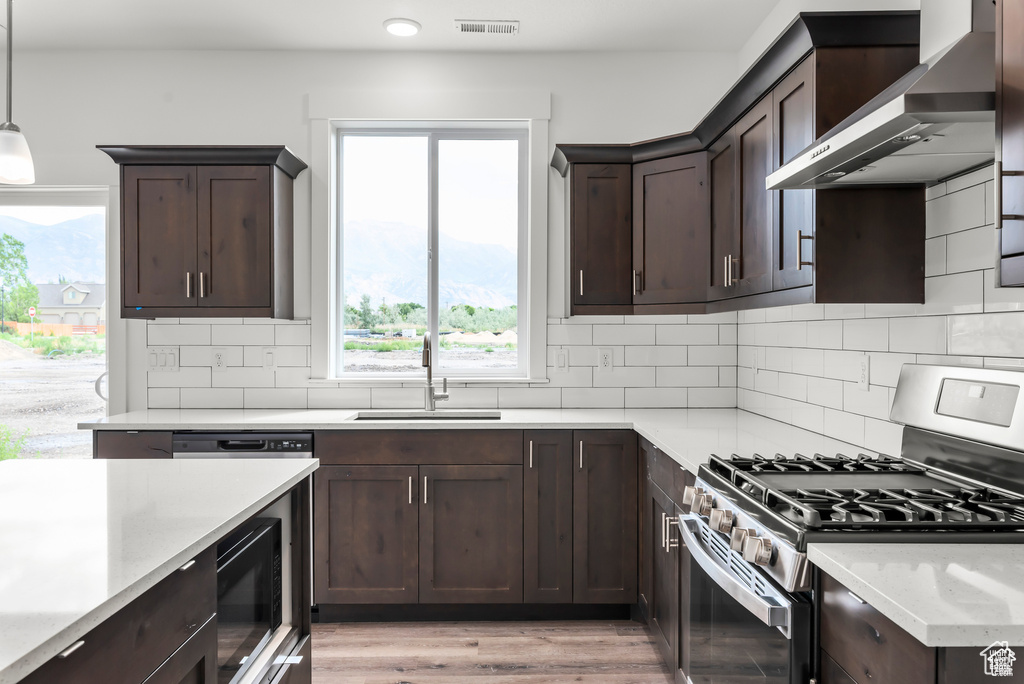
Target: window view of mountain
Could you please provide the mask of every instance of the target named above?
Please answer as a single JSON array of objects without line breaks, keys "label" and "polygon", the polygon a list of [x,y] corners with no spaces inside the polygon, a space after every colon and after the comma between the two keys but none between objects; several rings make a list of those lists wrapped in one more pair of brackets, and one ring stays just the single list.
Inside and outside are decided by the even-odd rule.
[{"label": "window view of mountain", "polygon": [[0,234],[8,234],[24,244],[30,283],[57,283],[62,276],[67,282],[105,282],[105,258],[104,249],[105,219],[103,215],[92,214],[50,225],[40,225],[9,216],[0,216]]}]

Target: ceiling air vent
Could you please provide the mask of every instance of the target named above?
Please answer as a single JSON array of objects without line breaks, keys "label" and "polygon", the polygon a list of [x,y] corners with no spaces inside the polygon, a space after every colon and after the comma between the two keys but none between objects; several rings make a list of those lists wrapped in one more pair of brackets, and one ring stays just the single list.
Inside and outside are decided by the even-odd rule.
[{"label": "ceiling air vent", "polygon": [[519,31],[519,21],[479,20],[455,20],[455,30],[461,33],[478,34],[509,35],[516,35]]}]

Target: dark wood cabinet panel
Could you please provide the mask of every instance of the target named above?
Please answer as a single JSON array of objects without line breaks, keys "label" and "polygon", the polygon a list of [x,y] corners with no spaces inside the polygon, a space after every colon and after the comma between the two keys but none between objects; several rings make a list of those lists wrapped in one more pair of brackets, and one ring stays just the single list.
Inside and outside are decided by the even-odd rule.
[{"label": "dark wood cabinet panel", "polygon": [[217,680],[217,647],[216,616],[211,616],[204,625],[183,644],[155,671],[145,680],[144,684],[215,684]]},{"label": "dark wood cabinet panel", "polygon": [[133,431],[125,432],[115,431],[97,430],[93,432],[94,447],[93,452],[94,458],[105,459],[166,458],[172,458],[172,433],[168,431]]},{"label": "dark wood cabinet panel", "polygon": [[245,307],[266,308],[272,305],[272,273],[271,166],[212,166],[197,168],[198,186],[198,295],[199,305],[217,307]]},{"label": "dark wood cabinet panel", "polygon": [[523,475],[521,466],[486,465],[478,466],[419,466],[424,504],[420,520],[420,603],[523,603]]},{"label": "dark wood cabinet panel", "polygon": [[[111,668],[116,666],[117,681],[142,682],[154,672],[204,625],[216,612],[216,577],[215,550],[212,546],[197,556],[193,565],[173,573],[137,598],[81,638],[82,645],[64,658],[54,657],[23,680],[23,684],[51,684],[55,682],[74,682],[78,684],[106,684],[111,681]],[[197,644],[207,641],[201,637]]]},{"label": "dark wood cabinet panel", "polygon": [[853,679],[826,653],[821,652],[821,684],[857,684],[857,682]]},{"label": "dark wood cabinet panel", "polygon": [[632,237],[632,168],[630,164],[578,164],[573,168],[570,182],[571,264],[570,282],[573,311],[577,313],[630,313],[632,305],[631,271],[632,267],[631,241]]},{"label": "dark wood cabinet panel", "polygon": [[675,520],[675,503],[658,486],[652,485],[646,503],[645,519],[650,523],[646,539],[649,544],[652,576],[651,585],[649,626],[664,660],[672,673],[678,669],[680,610],[679,595],[680,586],[679,575],[679,538],[671,523]]},{"label": "dark wood cabinet panel", "polygon": [[121,165],[122,191],[122,318],[151,318],[171,316],[243,316],[289,318],[293,315],[293,180],[306,166],[282,146],[191,147],[173,146],[99,147]]},{"label": "dark wood cabinet panel", "polygon": [[196,307],[197,262],[196,203],[197,189],[195,167],[175,166],[130,166],[124,168],[122,176],[122,295],[124,307],[191,307]]},{"label": "dark wood cabinet panel", "polygon": [[766,179],[773,169],[773,116],[771,99],[766,97],[751,109],[735,126],[735,135],[738,163],[737,182],[738,186],[739,222],[737,233],[740,248],[731,255],[734,260],[738,257],[739,261],[734,271],[735,294],[744,295],[770,291],[772,284],[772,255],[771,234],[773,194],[766,189]]},{"label": "dark wood cabinet panel", "polygon": [[320,603],[414,603],[418,600],[418,544],[419,474],[416,466],[324,466],[315,473],[314,515],[316,519],[314,549],[315,602]]},{"label": "dark wood cabinet panel", "polygon": [[928,648],[830,576],[821,573],[821,602],[820,645],[850,677],[859,682],[899,682],[907,684],[930,684],[936,681],[936,649]]},{"label": "dark wood cabinet panel", "polygon": [[[813,252],[814,190],[785,190],[774,192],[773,237],[773,289],[780,290],[812,284],[813,273],[811,265]],[[813,56],[806,59],[773,90],[774,169],[788,162],[815,140],[814,73],[815,60]]]},{"label": "dark wood cabinet panel", "polygon": [[385,464],[408,465],[471,465],[494,464],[519,465],[523,464],[523,432],[519,430],[359,430],[315,431],[314,438],[316,456],[322,465],[366,465]]},{"label": "dark wood cabinet panel", "polygon": [[637,601],[638,575],[637,537],[638,495],[637,438],[635,432],[619,430],[574,430],[573,543],[574,603],[608,603],[631,604]]},{"label": "dark wood cabinet panel", "polygon": [[710,224],[710,254],[708,300],[714,300],[728,297],[732,289],[729,280],[731,270],[730,255],[738,250],[737,232],[739,224],[736,184],[737,156],[734,133],[730,129],[710,147],[708,161],[709,170]]},{"label": "dark wood cabinet panel", "polygon": [[526,603],[572,603],[572,491],[573,481],[572,458],[572,432],[568,430],[536,430],[525,432],[524,503],[523,523],[524,527],[524,599]]},{"label": "dark wood cabinet panel", "polygon": [[709,214],[707,174],[707,153],[701,152],[634,165],[633,170],[633,304],[651,304],[703,302],[706,297],[707,263],[706,257],[709,241]]}]

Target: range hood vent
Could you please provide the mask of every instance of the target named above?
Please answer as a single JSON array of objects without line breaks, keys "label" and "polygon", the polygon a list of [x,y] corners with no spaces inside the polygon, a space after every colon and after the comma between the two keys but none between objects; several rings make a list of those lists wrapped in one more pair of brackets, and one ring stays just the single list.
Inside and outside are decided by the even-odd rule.
[{"label": "range hood vent", "polygon": [[517,35],[519,31],[519,20],[455,20],[455,30],[462,33],[489,34],[498,35]]},{"label": "range hood vent", "polygon": [[922,0],[921,63],[767,178],[767,189],[848,187],[878,184],[931,184],[993,161],[995,146],[995,57],[994,8],[991,0]]}]

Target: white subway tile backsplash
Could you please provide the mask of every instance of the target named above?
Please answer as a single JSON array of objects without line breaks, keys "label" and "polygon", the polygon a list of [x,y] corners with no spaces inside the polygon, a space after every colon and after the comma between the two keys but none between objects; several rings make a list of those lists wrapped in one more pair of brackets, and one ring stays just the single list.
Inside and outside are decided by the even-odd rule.
[{"label": "white subway tile backsplash", "polygon": [[823,377],[847,381],[856,381],[859,374],[861,353],[853,351],[840,351],[824,350],[823,355]]},{"label": "white subway tile backsplash", "polygon": [[949,317],[949,354],[1016,357],[1024,356],[1024,312],[1011,312],[996,314],[958,315]]},{"label": "white subway tile backsplash", "polygon": [[843,381],[821,377],[808,377],[807,382],[807,399],[809,403],[839,410],[843,409],[843,391],[844,385]]},{"label": "white subway tile backsplash", "polygon": [[737,387],[737,382],[738,368],[735,366],[718,366],[719,376],[719,387]]},{"label": "white subway tile backsplash", "polygon": [[881,386],[869,385],[869,391],[861,390],[856,383],[844,383],[844,395],[843,410],[846,412],[884,420],[889,418],[889,396],[890,388]]},{"label": "white subway tile backsplash", "polygon": [[930,315],[960,313],[980,313],[983,309],[983,286],[984,280],[982,271],[973,271],[969,272],[952,274],[925,279],[925,304],[920,307],[918,313],[924,315]]},{"label": "white subway tile backsplash", "polygon": [[946,317],[940,316],[909,318],[894,318],[889,320],[889,351],[897,352],[945,354],[946,350]]},{"label": "white subway tile backsplash", "polygon": [[441,408],[458,409],[493,409],[498,408],[498,387],[473,387],[455,388],[449,387],[449,400],[438,404]]},{"label": "white subway tile backsplash", "polygon": [[306,325],[277,325],[275,328],[275,344],[279,346],[284,345],[310,345],[310,326]]},{"label": "white subway tile backsplash", "polygon": [[956,177],[949,179],[944,183],[946,187],[946,193],[954,193],[970,187],[977,186],[984,183],[992,181],[994,176],[994,166],[988,166]]},{"label": "white subway tile backsplash", "polygon": [[822,376],[824,367],[824,351],[820,349],[794,349],[792,371],[799,374],[811,376]]},{"label": "white subway tile backsplash", "polygon": [[307,390],[294,388],[250,388],[243,389],[243,408],[250,409],[288,408],[304,409],[308,407]]},{"label": "white subway tile backsplash", "polygon": [[888,319],[852,319],[843,321],[843,348],[847,350],[874,351],[886,351],[888,347]]},{"label": "white subway tile backsplash", "polygon": [[425,403],[425,390],[421,388],[372,387],[371,392],[371,403],[373,408],[391,409],[414,408],[423,408]]},{"label": "white subway tile backsplash", "polygon": [[275,326],[257,325],[224,325],[214,324],[212,328],[212,342],[208,340],[207,344],[211,343],[216,346],[233,345],[258,345],[273,346],[275,342]]},{"label": "white subway tile backsplash", "polygon": [[864,445],[865,425],[865,417],[827,408],[824,411],[824,432],[832,438],[858,445]]},{"label": "white subway tile backsplash", "polygon": [[890,353],[870,353],[869,372],[869,381],[871,385],[878,385],[888,387],[895,387],[899,378],[901,368],[905,363],[916,363],[916,356],[912,354]]},{"label": "white subway tile backsplash", "polygon": [[737,344],[738,334],[738,326],[735,324],[722,324],[718,326],[719,332],[719,344],[726,345],[733,345]]},{"label": "white subway tile backsplash", "polygon": [[730,408],[736,406],[736,401],[737,391],[735,387],[722,387],[718,388],[702,387],[690,387],[687,392],[688,408]]},{"label": "white subway tile backsplash", "polygon": [[592,345],[593,325],[548,325],[547,330],[548,337],[547,341],[548,345]]},{"label": "white subway tile backsplash", "polygon": [[182,409],[196,409],[243,408],[243,388],[210,388],[182,388],[180,392],[180,405]]},{"label": "white subway tile backsplash", "polygon": [[562,388],[562,408],[624,408],[624,388]]},{"label": "white subway tile backsplash", "polygon": [[283,367],[268,371],[274,374],[274,386],[279,387],[308,387],[310,383],[311,369],[307,366],[301,367]]},{"label": "white subway tile backsplash", "polygon": [[[179,350],[179,366],[213,366],[213,357],[214,347],[206,346],[181,346]],[[238,346],[216,348],[223,352],[225,366],[243,366],[243,348]]]},{"label": "white subway tile backsplash", "polygon": [[[278,367],[309,366],[309,358],[308,347],[293,346],[274,347],[274,361]],[[245,346],[244,351],[244,366],[264,366],[264,346]]]},{"label": "white subway tile backsplash", "polygon": [[593,378],[594,368],[590,366],[571,366],[564,372],[555,372],[554,368],[548,368],[548,374],[549,382],[546,386],[555,387],[589,387],[593,386]]},{"label": "white subway tile backsplash", "polygon": [[946,273],[953,273],[980,270],[993,267],[995,255],[993,248],[995,241],[995,231],[994,226],[989,225],[951,234],[946,237]]},{"label": "white subway tile backsplash", "polygon": [[947,243],[945,235],[931,239],[925,240],[925,276],[930,277],[938,275],[944,275],[946,272],[946,263]]},{"label": "white subway tile backsplash", "polygon": [[[599,366],[600,347],[594,346],[568,346],[563,348],[569,352],[569,366]],[[613,355],[613,366],[630,365],[625,362],[626,356],[624,346],[608,346],[612,349]],[[548,351],[553,351],[550,347]],[[553,362],[548,365],[554,365]]]},{"label": "white subway tile backsplash", "polygon": [[824,321],[811,321],[807,323],[807,347],[823,349],[842,349],[843,345],[843,320],[826,320]]},{"label": "white subway tile backsplash", "polygon": [[754,390],[762,392],[772,395],[779,395],[778,389],[779,375],[778,371],[760,370],[754,374]]},{"label": "white subway tile backsplash", "polygon": [[275,387],[275,372],[271,369],[243,367],[236,368],[228,368],[218,372],[212,373],[212,387]]},{"label": "white subway tile backsplash", "polygon": [[[1011,311],[1024,311],[1024,288],[1003,287],[996,287],[995,269],[989,269],[984,272],[985,279],[984,288],[984,312],[989,313]],[[997,254],[996,248],[993,246],[993,254]]]},{"label": "white subway tile backsplash", "polygon": [[775,371],[792,372],[794,355],[799,352],[791,347],[769,347],[765,349],[764,360],[764,368]]},{"label": "white subway tile backsplash", "polygon": [[633,367],[614,367],[608,371],[603,371],[596,369],[593,375],[593,387],[652,387],[655,383],[655,367],[647,367],[635,366]]},{"label": "white subway tile backsplash", "polygon": [[719,379],[717,367],[657,367],[656,372],[656,387],[717,387]]},{"label": "white subway tile backsplash", "polygon": [[901,451],[903,427],[887,420],[878,420],[870,418],[865,418],[865,436],[863,446],[870,450],[889,455],[899,455]]},{"label": "white subway tile backsplash", "polygon": [[780,373],[778,377],[778,395],[803,402],[807,402],[807,387],[808,379],[806,376],[789,373]]},{"label": "white subway tile backsplash", "polygon": [[926,237],[931,238],[985,225],[986,221],[985,200],[985,185],[976,185],[956,192],[951,192],[926,204]]},{"label": "white subway tile backsplash", "polygon": [[685,366],[688,362],[688,347],[684,346],[627,346],[624,351],[625,365],[630,366]]},{"label": "white subway tile backsplash", "polygon": [[525,408],[561,408],[561,389],[542,387],[531,388],[511,387],[500,387],[498,391],[498,407],[502,409]]},{"label": "white subway tile backsplash", "polygon": [[166,325],[149,323],[147,327],[148,346],[202,345],[209,345],[211,341],[211,328],[210,324],[202,325]]},{"label": "white subway tile backsplash", "polygon": [[175,409],[180,408],[180,390],[177,388],[148,388],[148,404],[149,408],[158,409]]},{"label": "white subway tile backsplash", "polygon": [[735,345],[729,345],[707,346],[696,345],[688,347],[688,364],[694,366],[734,366],[737,362],[737,349]]},{"label": "white subway tile backsplash", "polygon": [[688,388],[664,388],[647,387],[643,388],[625,388],[625,408],[684,408],[688,406]]},{"label": "white subway tile backsplash", "polygon": [[367,409],[371,407],[371,390],[367,388],[312,387],[307,390],[307,408],[312,409],[338,409],[342,408]]},{"label": "white subway tile backsplash", "polygon": [[830,319],[864,318],[864,304],[824,304],[824,319]]},{"label": "white subway tile backsplash", "polygon": [[211,387],[211,369],[207,367],[180,367],[176,372],[148,372],[147,387]]},{"label": "white subway tile backsplash", "polygon": [[719,343],[718,325],[699,325],[689,324],[687,325],[656,325],[656,339],[645,344],[670,345],[713,345]]}]

